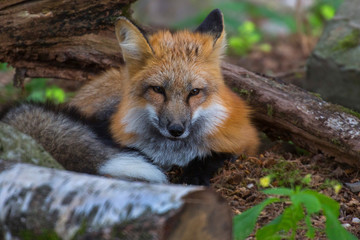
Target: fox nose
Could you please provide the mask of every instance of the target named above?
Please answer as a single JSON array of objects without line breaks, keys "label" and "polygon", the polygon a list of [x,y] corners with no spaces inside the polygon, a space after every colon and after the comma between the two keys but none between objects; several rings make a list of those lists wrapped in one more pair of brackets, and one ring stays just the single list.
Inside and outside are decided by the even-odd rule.
[{"label": "fox nose", "polygon": [[171,135],[175,137],[179,137],[180,136],[184,133],[185,129],[183,125],[177,124],[172,124],[168,126],[168,130]]}]

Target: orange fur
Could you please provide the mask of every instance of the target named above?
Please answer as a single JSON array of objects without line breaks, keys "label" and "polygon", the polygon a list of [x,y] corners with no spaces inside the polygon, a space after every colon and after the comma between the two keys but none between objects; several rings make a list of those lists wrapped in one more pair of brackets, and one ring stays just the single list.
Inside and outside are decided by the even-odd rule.
[{"label": "orange fur", "polygon": [[211,143],[212,149],[217,152],[228,152],[233,153],[239,155],[245,153],[252,155],[256,153],[258,146],[258,142],[259,142],[256,130],[252,125],[250,121],[250,111],[247,105],[236,95],[228,88],[224,87],[220,92],[221,96],[223,96],[223,101],[229,113],[228,117],[221,126],[218,127],[216,132],[208,137]]},{"label": "orange fur", "polygon": [[[188,110],[192,115],[199,108],[208,108],[215,101],[219,101],[226,110],[227,115],[226,119],[208,134],[207,139],[213,151],[238,154],[246,153],[255,155],[259,142],[257,133],[250,120],[250,110],[246,103],[235,94],[225,84],[221,72],[220,63],[225,43],[225,32],[216,40],[209,34],[195,33],[184,30],[174,33],[167,31],[160,31],[150,36],[147,42],[138,29],[137,31],[129,21],[123,19],[117,25],[117,36],[123,51],[123,55],[126,62],[126,67],[122,69],[110,70],[98,78],[92,81],[82,88],[76,97],[72,100],[71,105],[77,106],[85,113],[90,115],[99,110],[108,97],[118,97],[121,101],[111,119],[111,132],[115,141],[126,146],[135,142],[139,136],[135,133],[127,131],[124,119],[130,110],[137,107],[144,108],[149,104],[155,109],[158,115],[166,107],[175,119]],[[165,84],[171,85],[166,90],[170,99],[178,95],[177,104],[170,104],[170,100],[150,89],[144,89],[144,86],[161,86]],[[206,85],[206,91],[201,91],[198,95],[188,98],[189,90],[196,88],[203,89]]]},{"label": "orange fur", "polygon": [[79,90],[77,94],[71,101],[69,105],[76,107],[82,111],[85,115],[90,116],[101,110],[109,98],[113,97],[122,98],[123,85],[123,80],[127,78],[126,69],[121,68],[119,69],[111,69],[94,79],[93,79]]}]

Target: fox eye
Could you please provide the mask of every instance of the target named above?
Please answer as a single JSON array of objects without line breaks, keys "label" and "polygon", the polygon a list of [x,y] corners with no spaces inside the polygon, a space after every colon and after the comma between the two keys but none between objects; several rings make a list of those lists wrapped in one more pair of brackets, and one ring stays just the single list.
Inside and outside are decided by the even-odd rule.
[{"label": "fox eye", "polygon": [[161,94],[165,94],[165,89],[163,87],[157,86],[153,86],[150,88],[152,88],[154,92]]},{"label": "fox eye", "polygon": [[194,96],[199,94],[200,93],[200,89],[196,88],[195,88],[191,90],[189,96]]}]

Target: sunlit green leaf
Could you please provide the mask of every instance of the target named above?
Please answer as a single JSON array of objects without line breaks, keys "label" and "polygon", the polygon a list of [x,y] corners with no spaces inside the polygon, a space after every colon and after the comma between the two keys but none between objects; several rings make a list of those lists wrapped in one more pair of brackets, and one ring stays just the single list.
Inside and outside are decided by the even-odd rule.
[{"label": "sunlit green leaf", "polygon": [[239,32],[241,33],[245,33],[245,34],[249,33],[253,33],[254,32],[256,28],[254,23],[250,21],[245,21],[239,28]]},{"label": "sunlit green leaf", "polygon": [[335,10],[334,7],[333,7],[329,5],[325,4],[320,7],[320,11],[323,17],[327,20],[329,20],[333,18],[335,14]]},{"label": "sunlit green leaf", "polygon": [[64,91],[62,89],[55,86],[50,87],[52,88],[47,88],[45,92],[45,95],[47,99],[52,100],[57,103],[63,103],[65,100],[66,95]]}]

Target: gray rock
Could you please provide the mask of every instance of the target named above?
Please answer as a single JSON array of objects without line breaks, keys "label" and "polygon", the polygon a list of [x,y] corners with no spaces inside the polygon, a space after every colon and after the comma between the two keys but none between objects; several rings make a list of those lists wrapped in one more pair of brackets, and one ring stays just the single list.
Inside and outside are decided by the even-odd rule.
[{"label": "gray rock", "polygon": [[333,20],[329,21],[325,28],[323,33],[316,47],[307,63],[307,79],[302,87],[321,94],[321,97],[328,101],[342,105],[360,112],[360,13],[360,5],[358,0],[348,0],[343,2]]},{"label": "gray rock", "polygon": [[360,182],[355,182],[357,183],[345,183],[345,184],[351,191],[355,193],[360,192]]},{"label": "gray rock", "polygon": [[17,162],[28,163],[40,166],[53,168],[60,169],[64,169],[57,161],[53,159],[51,155],[44,150],[36,141],[29,136],[22,133],[13,127],[2,122],[0,122],[0,159],[8,161]]},{"label": "gray rock", "polygon": [[360,182],[355,182],[357,183],[345,183],[345,184],[350,190],[351,191],[355,193],[360,192]]}]

